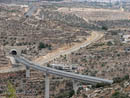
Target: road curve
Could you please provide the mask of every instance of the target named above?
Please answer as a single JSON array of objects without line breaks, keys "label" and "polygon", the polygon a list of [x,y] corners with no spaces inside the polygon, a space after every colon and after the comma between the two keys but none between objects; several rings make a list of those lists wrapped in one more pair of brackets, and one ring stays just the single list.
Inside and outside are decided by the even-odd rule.
[{"label": "road curve", "polygon": [[[87,40],[81,43],[77,43],[71,47],[70,47],[67,49],[59,49],[55,52],[49,53],[47,55],[43,56],[41,56],[37,58],[34,60],[32,61],[38,64],[43,65],[48,62],[60,57],[61,55],[65,55],[70,54],[75,51],[79,50],[79,49],[87,46],[97,41],[103,37],[105,35],[103,33],[96,31],[92,31],[91,34],[87,39]],[[85,20],[84,21],[88,22],[88,21],[85,17],[81,17]],[[79,17],[81,16],[76,14],[78,18]]]},{"label": "road curve", "polygon": [[[96,31],[93,31],[86,41],[82,43],[75,44],[74,46],[69,48],[65,50],[61,50],[51,54],[48,54],[44,56],[42,56],[38,58],[33,61],[34,62],[38,64],[43,65],[48,62],[55,59],[56,58],[60,57],[62,55],[66,55],[78,50],[81,48],[85,47],[95,42],[96,42],[104,36],[104,34]],[[0,74],[1,73],[16,72],[17,71],[25,70],[25,67],[24,66],[20,66],[20,67],[11,68],[7,68],[3,70],[0,70]]]},{"label": "road curve", "polygon": [[69,48],[64,50],[64,49],[54,52],[55,53],[50,53],[44,56],[40,56],[40,57],[32,61],[38,64],[43,65],[48,62],[60,57],[61,55],[65,55],[70,54],[75,51],[79,50],[79,49],[87,46],[97,41],[103,37],[104,35],[105,34],[95,31],[93,31],[89,37],[88,36],[87,40],[81,43],[76,44],[73,46]]},{"label": "road curve", "polygon": [[[41,56],[33,60],[33,62],[34,62],[40,65],[44,65],[45,63],[49,63],[48,62],[60,57],[61,55],[65,55],[70,54],[75,51],[79,50],[79,49],[87,46],[95,42],[96,42],[104,36],[104,34],[100,32],[96,31],[92,31],[94,32],[91,32],[91,34],[87,39],[87,40],[81,43],[78,43],[74,45],[73,46],[68,48],[69,49],[61,49],[55,52],[49,53],[47,55],[43,56]],[[17,72],[15,71],[25,70],[25,67],[24,66],[20,66],[20,67],[11,68],[7,68],[2,70],[0,70],[0,73]]]}]

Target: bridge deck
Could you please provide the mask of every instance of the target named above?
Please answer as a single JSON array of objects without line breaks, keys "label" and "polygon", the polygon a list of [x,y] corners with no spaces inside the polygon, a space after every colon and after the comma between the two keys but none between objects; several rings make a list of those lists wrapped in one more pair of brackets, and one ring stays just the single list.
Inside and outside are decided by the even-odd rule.
[{"label": "bridge deck", "polygon": [[32,62],[28,60],[23,57],[17,56],[13,57],[17,60],[16,61],[25,65],[28,67],[42,71],[50,74],[61,76],[74,79],[80,81],[85,81],[85,82],[93,84],[98,83],[107,83],[112,84],[113,82],[113,80],[101,79],[102,78],[93,77],[85,75],[75,74],[76,73],[67,72],[59,70],[44,66],[41,66],[37,64],[35,64]]}]

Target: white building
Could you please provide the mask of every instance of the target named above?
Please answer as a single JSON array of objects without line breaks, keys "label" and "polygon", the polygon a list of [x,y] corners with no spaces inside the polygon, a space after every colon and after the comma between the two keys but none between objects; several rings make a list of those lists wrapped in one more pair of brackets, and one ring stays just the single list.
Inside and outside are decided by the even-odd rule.
[{"label": "white building", "polygon": [[61,70],[70,71],[77,69],[77,66],[72,65],[60,64],[50,64],[50,67]]},{"label": "white building", "polygon": [[125,43],[130,42],[130,35],[123,35],[122,38],[122,43]]}]

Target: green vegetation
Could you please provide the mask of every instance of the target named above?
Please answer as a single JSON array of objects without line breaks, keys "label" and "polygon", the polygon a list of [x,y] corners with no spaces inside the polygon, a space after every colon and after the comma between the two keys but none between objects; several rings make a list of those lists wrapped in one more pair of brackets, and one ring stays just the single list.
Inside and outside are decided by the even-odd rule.
[{"label": "green vegetation", "polygon": [[128,80],[129,79],[129,75],[128,74],[124,76],[123,79],[124,80]]},{"label": "green vegetation", "polygon": [[0,8],[0,11],[4,11],[12,13],[13,12],[19,12],[19,10],[13,9]]},{"label": "green vegetation", "polygon": [[113,45],[111,41],[108,41],[107,44],[109,46]]},{"label": "green vegetation", "polygon": [[105,45],[104,43],[97,43],[93,45],[93,46],[97,47]]},{"label": "green vegetation", "polygon": [[56,97],[54,98],[71,98],[74,94],[74,90],[69,90],[71,91],[64,92],[60,94]]},{"label": "green vegetation", "polygon": [[116,35],[119,34],[115,31],[112,31],[111,34],[112,35]]},{"label": "green vegetation", "polygon": [[120,92],[116,91],[115,94],[114,92],[110,98],[130,98],[129,96]]},{"label": "green vegetation", "polygon": [[40,50],[44,48],[49,48],[47,49],[51,50],[51,45],[45,44],[42,42],[40,42],[38,46],[39,51]]},{"label": "green vegetation", "polygon": [[106,65],[104,63],[100,65],[103,67]]},{"label": "green vegetation", "polygon": [[122,78],[120,77],[113,78],[114,82],[115,83],[119,83],[125,80],[129,80],[129,75],[128,74],[123,77]]},{"label": "green vegetation", "polygon": [[102,26],[102,30],[108,30],[108,28],[106,26]]},{"label": "green vegetation", "polygon": [[92,87],[94,88],[98,88],[108,86],[111,84],[103,83],[98,83],[94,86]]},{"label": "green vegetation", "polygon": [[120,54],[117,54],[118,57],[120,57]]},{"label": "green vegetation", "polygon": [[8,83],[7,88],[8,86],[7,93],[7,98],[17,98],[16,95],[16,91],[12,84],[8,81]]}]

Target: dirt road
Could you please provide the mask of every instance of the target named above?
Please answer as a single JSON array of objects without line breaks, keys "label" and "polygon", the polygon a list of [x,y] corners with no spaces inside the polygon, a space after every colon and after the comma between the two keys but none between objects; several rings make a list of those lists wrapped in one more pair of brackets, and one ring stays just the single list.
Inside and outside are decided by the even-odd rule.
[{"label": "dirt road", "polygon": [[[36,64],[44,65],[44,64],[49,62],[50,61],[55,60],[53,59],[58,58],[62,55],[65,55],[70,54],[75,51],[79,50],[79,49],[87,46],[95,42],[96,42],[104,36],[104,34],[100,32],[94,31],[90,33],[92,34],[87,38],[88,39],[83,42],[79,43],[75,43],[75,44],[71,46],[67,46],[60,48],[56,49],[58,50],[52,51],[53,52],[46,54],[48,55],[42,56],[41,56],[33,60],[33,62],[38,63]],[[3,70],[0,70],[0,73],[15,72],[16,71],[25,70],[25,67],[23,66],[15,68],[7,68]],[[83,19],[86,20],[88,19]]]},{"label": "dirt road", "polygon": [[[53,52],[46,54],[48,55],[42,56],[41,56],[33,60],[34,62],[39,64],[42,65],[43,65],[48,62],[60,57],[62,55],[66,55],[78,50],[83,47],[85,47],[91,44],[92,43],[97,41],[102,38],[104,34],[100,32],[94,31],[90,34],[92,35],[88,37],[86,41],[80,43],[76,43],[76,44],[70,47],[66,47],[57,49],[56,51],[51,51]],[[88,22],[88,20],[84,17],[83,17],[86,22]],[[67,12],[66,10],[65,12]]]},{"label": "dirt road", "polygon": [[40,56],[40,57],[35,59],[34,61],[33,59],[34,62],[39,64],[42,65],[50,61],[56,59],[54,58],[58,58],[62,55],[66,55],[78,50],[83,47],[85,47],[91,44],[92,43],[96,42],[97,41],[103,37],[103,33],[100,33],[96,31],[94,31],[90,34],[92,35],[88,37],[87,40],[81,43],[78,43],[70,47],[66,48],[67,47],[56,49],[58,50],[51,53],[48,53],[48,54],[44,56]]}]

